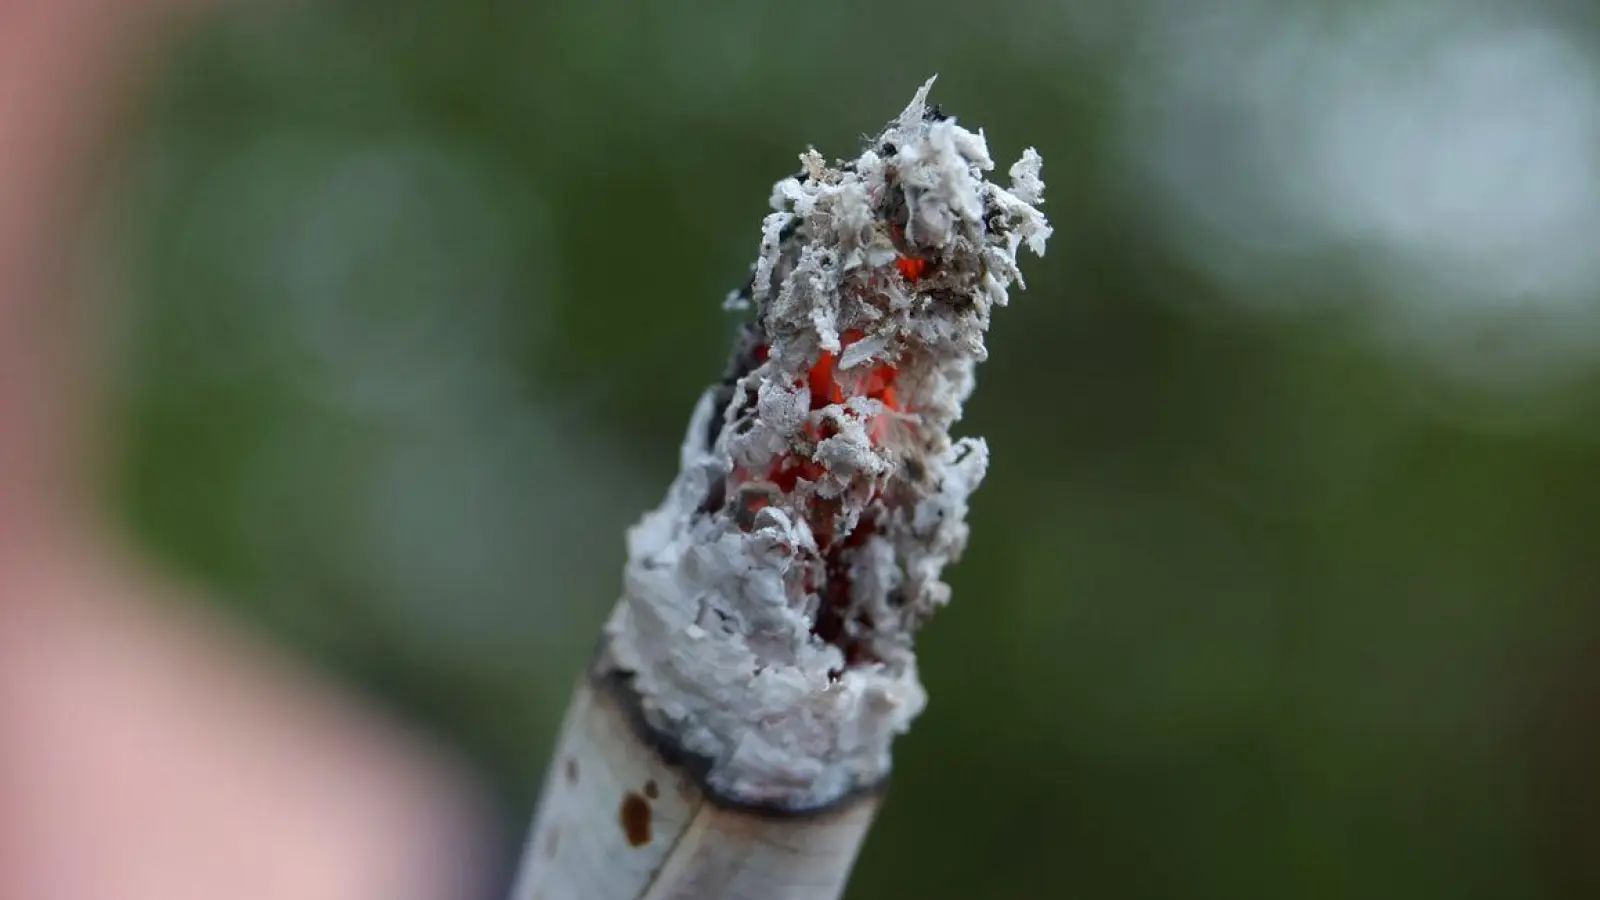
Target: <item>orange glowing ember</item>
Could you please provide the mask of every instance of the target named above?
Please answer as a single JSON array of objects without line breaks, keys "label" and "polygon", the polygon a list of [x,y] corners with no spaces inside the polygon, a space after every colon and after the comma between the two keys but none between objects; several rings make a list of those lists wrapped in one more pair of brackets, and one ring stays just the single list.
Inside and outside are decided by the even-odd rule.
[{"label": "orange glowing ember", "polygon": [[[843,406],[847,399],[845,387],[838,377],[838,353],[823,350],[806,373],[803,383],[798,381],[795,386],[808,390],[810,409],[815,412],[834,405]],[[821,480],[828,470],[811,456],[810,450],[802,446],[774,458],[764,474],[767,482],[784,494],[793,493],[801,480],[815,483]],[[846,380],[851,384],[852,394],[880,401],[889,411],[902,411],[895,387],[898,370],[885,362],[873,366],[866,375]],[[837,424],[829,419],[817,423],[808,423],[802,431],[807,442],[820,442],[838,433]],[[868,417],[868,432],[874,444],[881,445],[888,433],[890,415],[881,414]],[[841,350],[864,338],[865,334],[860,329],[849,329],[840,336]],[[752,474],[740,466],[730,474],[731,487],[747,483]],[[754,350],[757,360],[765,361],[770,350],[764,343]],[[766,500],[755,500],[750,512],[766,505]],[[856,417],[856,412],[846,409],[837,414]]]},{"label": "orange glowing ember", "polygon": [[809,369],[808,378],[811,400],[811,408],[814,412],[831,404],[844,402],[843,392],[835,377],[836,355],[830,351],[823,351],[817,362]]},{"label": "orange glowing ember", "polygon": [[900,257],[896,262],[896,266],[901,275],[908,281],[914,282],[920,279],[925,273],[929,265],[926,260],[914,257]]}]

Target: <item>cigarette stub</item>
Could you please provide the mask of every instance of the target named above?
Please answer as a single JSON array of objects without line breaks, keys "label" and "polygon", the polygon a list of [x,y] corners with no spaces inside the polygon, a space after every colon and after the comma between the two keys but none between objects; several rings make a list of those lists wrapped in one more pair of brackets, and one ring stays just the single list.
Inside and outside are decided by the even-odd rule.
[{"label": "cigarette stub", "polygon": [[[777,182],[749,282],[728,304],[750,310],[724,377],[700,398],[682,446],[679,473],[663,501],[629,532],[624,592],[608,622],[595,663],[570,712],[558,753],[581,769],[586,754],[608,766],[607,789],[643,796],[649,821],[671,821],[672,849],[648,856],[654,894],[613,892],[602,896],[745,896],[688,872],[682,853],[712,854],[705,836],[715,834],[725,856],[732,833],[778,829],[792,845],[812,847],[831,861],[806,861],[813,893],[786,893],[769,881],[749,897],[832,897],[841,886],[891,763],[891,745],[926,705],[912,643],[917,630],[951,595],[940,574],[967,544],[967,500],[986,472],[989,453],[981,438],[951,438],[981,361],[991,314],[1022,281],[1016,257],[1022,246],[1041,255],[1051,231],[1041,210],[1040,156],[1031,148],[1010,168],[1008,188],[986,179],[993,166],[984,138],[926,103],[931,80],[857,159],[830,164],[813,149],[802,154],[800,173]],[[603,807],[615,832],[628,810],[558,776],[567,763],[557,758],[528,849],[533,857],[541,829],[594,818],[579,807]],[[568,883],[538,875],[561,865],[528,862],[521,890]],[[658,799],[654,806],[629,779],[648,781]],[[835,882],[817,874],[823,865],[841,867]],[[666,876],[699,894],[662,886]]]}]

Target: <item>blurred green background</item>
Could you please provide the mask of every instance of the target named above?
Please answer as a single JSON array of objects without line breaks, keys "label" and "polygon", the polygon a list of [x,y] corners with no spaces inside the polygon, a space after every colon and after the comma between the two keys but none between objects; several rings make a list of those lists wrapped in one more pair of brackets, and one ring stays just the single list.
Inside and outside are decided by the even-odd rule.
[{"label": "blurred green background", "polygon": [[808,144],[848,157],[936,71],[943,109],[986,130],[1002,170],[1030,143],[1042,151],[1055,237],[996,326],[964,432],[988,437],[996,462],[974,505],[971,551],[949,575],[957,599],[922,639],[931,709],[898,747],[895,789],[860,861],[850,898],[1577,897],[1600,895],[1600,606],[1600,472],[1595,465],[1600,426],[1600,21],[1580,2],[1312,2],[794,3],[326,2],[229,11],[186,41],[144,109],[111,211],[132,288],[120,331],[118,508],[151,551],[305,660],[356,685],[460,753],[500,804],[507,876],[568,691],[619,588],[624,528],[660,499],[695,395],[721,369],[734,321],[718,307],[754,257],[770,185]]}]

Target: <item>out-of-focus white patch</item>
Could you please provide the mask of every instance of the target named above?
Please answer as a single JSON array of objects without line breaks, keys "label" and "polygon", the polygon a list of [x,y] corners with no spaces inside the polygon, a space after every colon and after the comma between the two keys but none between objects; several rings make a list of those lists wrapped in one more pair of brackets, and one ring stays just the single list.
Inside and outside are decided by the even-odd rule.
[{"label": "out-of-focus white patch", "polygon": [[1478,290],[1462,292],[1464,299],[1495,302],[1529,290],[1556,293],[1593,286],[1598,261],[1593,238],[1600,223],[1600,98],[1592,70],[1567,40],[1549,30],[1521,30],[1459,33],[1416,59],[1401,45],[1380,48],[1387,58],[1330,60],[1324,114],[1306,117],[1309,176],[1316,181],[1314,212],[1351,237],[1375,236],[1410,254],[1441,257],[1438,263],[1468,270]]},{"label": "out-of-focus white patch", "polygon": [[1134,81],[1127,149],[1151,195],[1152,215],[1169,224],[1174,242],[1243,294],[1288,304],[1342,301],[1295,288],[1297,267],[1341,265],[1350,282],[1382,297],[1369,311],[1375,333],[1401,353],[1426,360],[1447,374],[1487,386],[1534,386],[1582,367],[1600,344],[1600,259],[1592,240],[1600,228],[1600,76],[1567,37],[1521,13],[1513,20],[1472,5],[1414,2],[1338,20],[1318,20],[1278,6],[1239,2],[1202,10],[1176,5],[1151,20],[1150,68]]}]

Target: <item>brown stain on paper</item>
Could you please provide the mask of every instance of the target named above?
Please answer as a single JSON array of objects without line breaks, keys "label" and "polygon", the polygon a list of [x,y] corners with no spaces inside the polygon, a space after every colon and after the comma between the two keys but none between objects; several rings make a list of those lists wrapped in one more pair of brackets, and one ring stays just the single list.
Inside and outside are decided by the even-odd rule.
[{"label": "brown stain on paper", "polygon": [[644,846],[650,842],[652,813],[649,801],[638,793],[629,791],[623,798],[619,813],[620,822],[625,836],[630,846],[637,847]]}]

